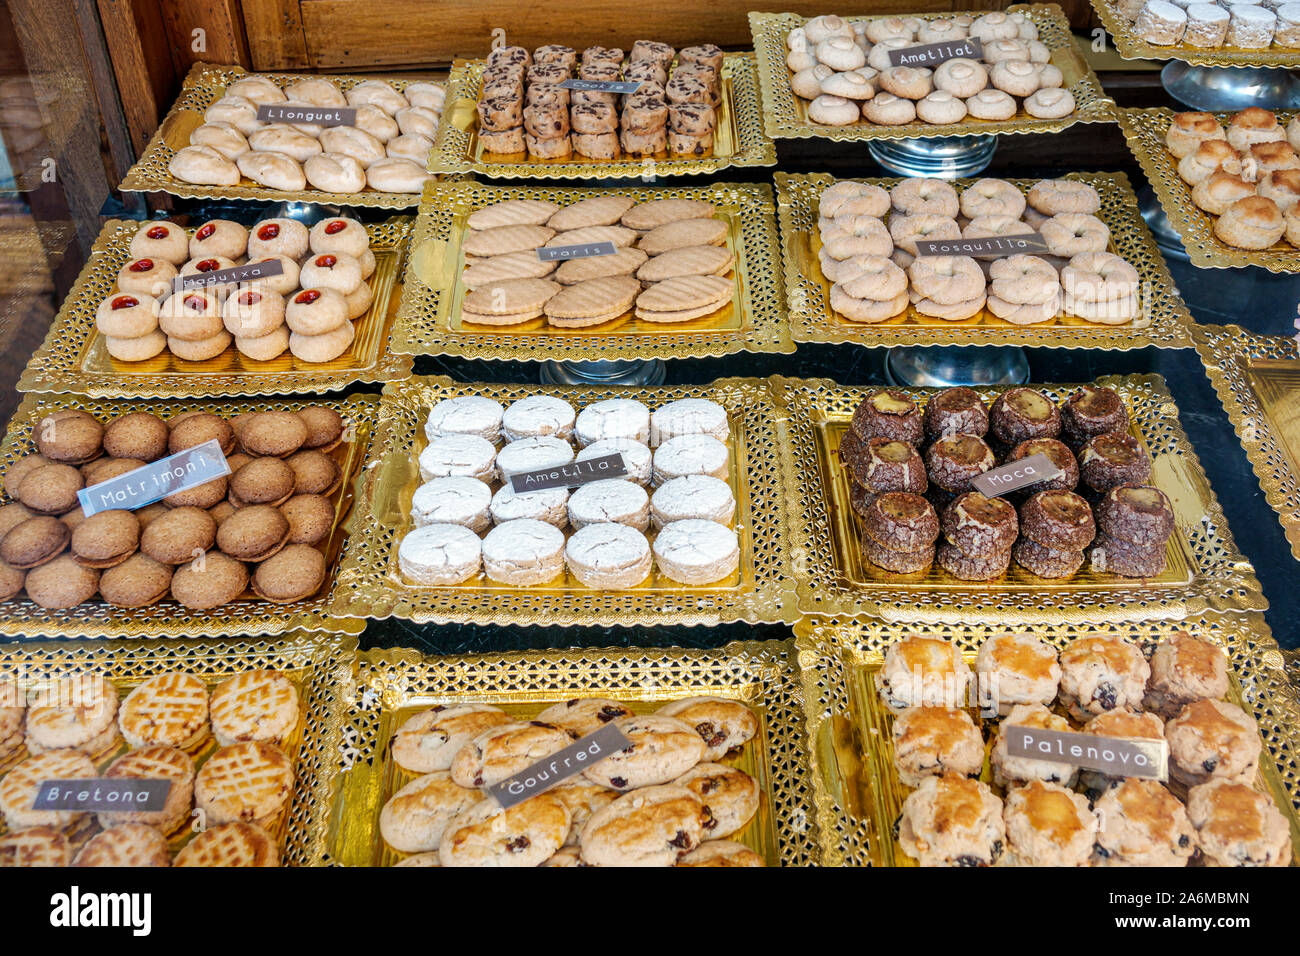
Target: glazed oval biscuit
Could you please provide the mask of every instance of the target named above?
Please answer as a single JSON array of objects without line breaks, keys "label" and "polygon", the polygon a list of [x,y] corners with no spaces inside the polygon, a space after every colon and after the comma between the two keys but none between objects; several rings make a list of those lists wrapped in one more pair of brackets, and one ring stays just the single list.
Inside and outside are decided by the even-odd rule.
[{"label": "glazed oval biscuit", "polygon": [[551,229],[562,232],[586,227],[615,225],[634,204],[634,200],[627,196],[610,195],[590,197],[567,206],[554,213],[546,223]]},{"label": "glazed oval biscuit", "polygon": [[622,225],[641,231],[648,231],[678,220],[705,219],[712,217],[716,211],[714,204],[703,200],[677,199],[649,200],[634,206],[622,216]]},{"label": "glazed oval biscuit", "polygon": [[239,184],[241,172],[239,167],[216,150],[206,146],[188,146],[176,152],[168,162],[168,170],[171,175],[183,182],[200,185],[232,186]]},{"label": "glazed oval biscuit", "polygon": [[483,732],[464,745],[453,757],[450,767],[451,779],[461,786],[471,788],[488,786],[506,779],[526,769],[534,763],[568,746],[574,739],[569,732],[559,727],[539,721],[516,721],[495,726]]},{"label": "glazed oval biscuit", "polygon": [[398,730],[390,743],[392,756],[402,768],[414,773],[430,773],[449,769],[456,755],[462,747],[485,732],[512,722],[511,718],[496,707],[484,704],[466,704],[457,706],[436,705],[411,717]]},{"label": "glazed oval biscuit", "polygon": [[721,760],[729,753],[740,748],[758,733],[758,718],[749,707],[738,701],[712,696],[700,696],[673,701],[660,707],[657,713],[679,719],[694,728],[704,742],[706,750],[703,760],[710,761]]},{"label": "glazed oval biscuit", "polygon": [[471,231],[462,244],[462,248],[465,254],[471,256],[489,257],[514,252],[532,250],[542,247],[556,234],[555,230],[547,226],[533,225],[508,225]]},{"label": "glazed oval biscuit", "polygon": [[467,223],[471,229],[480,230],[510,226],[543,226],[561,209],[559,205],[548,201],[528,199],[500,201],[475,211],[468,216]]},{"label": "glazed oval biscuit", "polygon": [[637,232],[622,226],[612,225],[585,227],[558,233],[544,243],[544,247],[550,248],[571,245],[581,245],[612,241],[616,247],[629,247],[637,240]]},{"label": "glazed oval biscuit", "polygon": [[405,159],[393,158],[384,158],[371,163],[366,170],[368,186],[377,191],[399,193],[419,193],[430,176],[420,165]]},{"label": "glazed oval biscuit", "polygon": [[637,277],[644,282],[656,282],[684,276],[720,276],[730,271],[735,258],[728,247],[716,245],[698,245],[669,250],[653,257],[637,270]]},{"label": "glazed oval biscuit", "polygon": [[595,783],[622,791],[663,784],[675,779],[700,762],[705,754],[704,743],[694,729],[680,720],[659,714],[623,717],[614,722],[627,738],[632,746],[604,759],[583,771],[585,777]]},{"label": "glazed oval biscuit", "polygon": [[260,185],[284,191],[303,191],[306,187],[306,179],[301,165],[295,160],[283,154],[264,151],[251,151],[240,156],[237,161],[239,172]]},{"label": "glazed oval biscuit", "polygon": [[582,859],[590,865],[605,866],[673,866],[679,858],[697,847],[703,839],[706,817],[704,805],[698,795],[684,787],[670,784],[644,788],[625,794],[592,815],[578,836]]},{"label": "glazed oval biscuit", "polygon": [[673,221],[654,228],[644,235],[637,245],[649,255],[653,256],[675,249],[693,246],[708,245],[721,245],[725,243],[729,225],[723,220],[698,218]]},{"label": "glazed oval biscuit", "polygon": [[[555,271],[558,262],[540,260],[534,251],[526,250],[478,260],[461,274],[461,282],[468,289],[472,291],[489,284],[513,279],[542,278]],[[564,263],[560,268],[588,261],[600,261],[604,256],[589,260],[575,260]],[[557,274],[558,281],[565,281]]]}]

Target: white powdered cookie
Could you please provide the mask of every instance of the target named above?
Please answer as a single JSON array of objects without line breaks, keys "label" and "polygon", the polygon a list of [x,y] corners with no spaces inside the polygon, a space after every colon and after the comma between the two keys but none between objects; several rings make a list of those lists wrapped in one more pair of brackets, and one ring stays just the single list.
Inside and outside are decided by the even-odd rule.
[{"label": "white powdered cookie", "polygon": [[643,487],[649,485],[652,474],[652,454],[649,448],[641,442],[631,438],[610,438],[593,442],[577,453],[577,461],[613,454],[621,455],[627,473],[625,477]]},{"label": "white powdered cookie", "polygon": [[726,443],[729,437],[729,425],[726,409],[718,403],[706,399],[688,398],[671,402],[655,410],[651,418],[651,447],[657,447],[672,438],[684,435],[704,434]]},{"label": "white powdered cookie", "polygon": [[656,529],[676,521],[691,519],[703,519],[729,525],[735,514],[736,501],[730,485],[725,481],[706,475],[687,475],[667,481],[656,490],[651,500],[651,520]]},{"label": "white powdered cookie", "polygon": [[499,440],[503,408],[497,401],[480,396],[461,396],[439,402],[430,412],[425,424],[425,435],[430,440],[452,434],[463,434],[476,435],[494,444]]},{"label": "white powdered cookie", "polygon": [[398,550],[399,567],[406,577],[417,584],[428,586],[445,586],[463,583],[479,573],[481,558],[481,543],[477,534],[467,527],[457,524],[430,524],[413,530],[403,537]]},{"label": "white powdered cookie", "polygon": [[412,496],[411,515],[416,528],[434,524],[452,524],[461,525],[476,533],[483,533],[491,524],[490,506],[492,499],[490,487],[480,480],[466,476],[450,476],[435,479],[420,486]]},{"label": "white powdered cookie", "polygon": [[649,498],[644,488],[631,481],[623,479],[609,479],[590,482],[579,487],[570,495],[568,503],[569,522],[576,531],[589,525],[603,523],[614,523],[623,524],[640,531],[645,531],[649,524]]},{"label": "white powdered cookie", "polygon": [[688,585],[704,585],[728,577],[737,571],[739,563],[738,537],[734,531],[716,522],[697,519],[687,519],[665,525],[656,537],[653,547],[655,560],[660,572],[673,581]]},{"label": "white powdered cookie", "polygon": [[684,475],[703,474],[725,480],[729,473],[729,452],[726,445],[715,438],[706,435],[696,434],[672,438],[660,445],[654,453],[653,476],[656,485]]},{"label": "white powdered cookie", "polygon": [[650,410],[639,401],[627,399],[610,399],[587,406],[579,413],[575,426],[575,436],[580,446],[585,447],[599,440],[614,438],[632,439],[644,444],[649,442],[650,426]]},{"label": "white powdered cookie", "polygon": [[572,406],[562,399],[547,395],[532,395],[514,402],[506,409],[502,421],[502,432],[507,442],[513,442],[521,439],[548,435],[566,440],[572,435],[576,414]]},{"label": "white powdered cookie", "polygon": [[492,497],[490,506],[491,522],[497,524],[528,518],[542,521],[564,530],[568,523],[568,491],[564,488],[554,488],[517,494],[507,482]]},{"label": "white powdered cookie", "polygon": [[490,442],[476,435],[464,434],[448,434],[432,440],[419,456],[419,468],[422,480],[430,481],[436,478],[456,475],[472,477],[482,481],[490,481],[496,473],[496,451]]},{"label": "white powdered cookie", "polygon": [[524,586],[543,584],[556,579],[564,569],[564,534],[552,525],[533,519],[520,519],[497,525],[482,541],[484,568],[490,579],[506,584]]},{"label": "white powdered cookie", "polygon": [[567,441],[552,435],[541,435],[510,442],[496,455],[496,466],[501,477],[507,482],[512,475],[565,465],[573,461],[574,451]]},{"label": "white powdered cookie", "polygon": [[[652,565],[650,545],[641,531],[626,524],[612,523],[598,523],[584,526],[567,540],[565,556],[568,569],[584,586],[605,590],[619,590],[634,587],[644,581],[650,573]],[[639,490],[639,486],[624,483]]]}]

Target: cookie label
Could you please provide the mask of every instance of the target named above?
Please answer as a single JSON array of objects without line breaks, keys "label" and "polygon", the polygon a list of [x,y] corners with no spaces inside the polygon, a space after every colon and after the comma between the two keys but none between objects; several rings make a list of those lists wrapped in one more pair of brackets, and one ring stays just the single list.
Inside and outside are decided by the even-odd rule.
[{"label": "cookie label", "polygon": [[179,292],[194,289],[249,282],[259,279],[283,275],[283,263],[277,258],[273,258],[232,267],[228,269],[178,276],[173,281],[173,292]]},{"label": "cookie label", "polygon": [[93,779],[60,779],[41,781],[33,805],[32,810],[99,812],[110,811],[157,812],[164,809],[173,781],[163,778],[97,778]]},{"label": "cookie label", "polygon": [[218,441],[213,439],[108,480],[79,490],[78,497],[84,514],[88,517],[101,511],[122,509],[134,510],[231,473],[229,466]]},{"label": "cookie label", "polygon": [[619,251],[613,241],[594,243],[538,248],[537,253],[539,260],[545,262],[614,255]]},{"label": "cookie label", "polygon": [[605,92],[625,95],[637,92],[641,85],[642,81],[590,81],[570,78],[556,85],[565,89],[590,92]]},{"label": "cookie label", "polygon": [[357,109],[352,107],[322,107],[298,104],[263,104],[258,107],[256,120],[268,123],[310,124],[324,127],[347,126],[355,126]]},{"label": "cookie label", "polygon": [[622,454],[617,452],[572,462],[562,466],[533,471],[519,472],[508,476],[513,491],[517,494],[540,491],[557,488],[574,488],[595,481],[625,477],[628,473]]},{"label": "cookie label", "polygon": [[1162,739],[1143,739],[1119,738],[1014,725],[1003,727],[1002,732],[1007,738],[1008,756],[1063,763],[1115,777],[1133,777],[1163,781],[1167,780],[1167,743]]},{"label": "cookie label", "polygon": [[916,240],[917,256],[967,256],[989,258],[997,258],[1018,255],[1050,255],[1050,249],[1040,233],[1031,232],[1023,234],[983,238],[940,240]]},{"label": "cookie label", "polygon": [[539,794],[576,775],[607,757],[630,747],[631,743],[618,727],[611,723],[581,738],[567,747],[533,764],[520,773],[485,788],[487,793],[506,809]]},{"label": "cookie label", "polygon": [[987,497],[997,497],[1030,485],[1060,477],[1064,472],[1045,454],[1039,453],[989,470],[973,478],[972,483],[974,489]]},{"label": "cookie label", "polygon": [[980,39],[971,37],[959,40],[945,41],[897,49],[888,51],[890,66],[933,67],[947,60],[959,58],[978,60],[983,59],[983,45]]}]

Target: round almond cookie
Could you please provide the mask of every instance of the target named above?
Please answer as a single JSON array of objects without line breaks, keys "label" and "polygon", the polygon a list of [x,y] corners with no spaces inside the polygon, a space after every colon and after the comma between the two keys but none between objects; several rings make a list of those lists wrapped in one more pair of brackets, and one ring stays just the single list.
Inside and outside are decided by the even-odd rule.
[{"label": "round almond cookie", "polygon": [[[641,531],[625,524],[607,522],[585,525],[568,539],[565,549],[565,560],[568,570],[583,586],[604,590],[620,590],[635,587],[649,576],[652,565],[650,545]],[[625,483],[634,488],[639,486]]]},{"label": "round almond cookie", "polygon": [[24,571],[44,565],[54,560],[68,546],[72,532],[67,524],[52,516],[39,515],[23,521],[10,530],[0,542],[0,559],[12,568]]},{"label": "round almond cookie", "polygon": [[223,219],[213,219],[205,223],[196,230],[189,242],[189,256],[193,260],[211,257],[217,257],[234,260],[245,255],[248,244],[248,229],[237,222]]},{"label": "round almond cookie", "polygon": [[167,450],[168,430],[166,423],[153,414],[145,412],[135,412],[115,418],[104,428],[102,442],[105,453],[111,457],[139,459],[148,462],[164,456]]},{"label": "round almond cookie", "polygon": [[212,547],[216,539],[217,525],[212,516],[202,509],[184,506],[169,510],[148,525],[140,535],[140,549],[143,554],[163,564],[178,565],[194,559],[200,553]]},{"label": "round almond cookie", "polygon": [[631,746],[598,762],[582,771],[585,777],[595,783],[622,791],[669,783],[704,759],[706,748],[701,738],[690,725],[681,720],[660,713],[620,718],[614,722],[630,742]]},{"label": "round almond cookie", "polygon": [[259,597],[276,604],[287,604],[306,599],[318,591],[325,579],[327,570],[325,556],[317,549],[305,544],[289,544],[281,551],[259,565],[252,579],[252,588]]},{"label": "round almond cookie", "polygon": [[531,395],[512,403],[503,413],[501,425],[503,435],[508,443],[522,439],[548,435],[567,440],[572,435],[576,414],[572,406],[564,400],[549,395]]},{"label": "round almond cookie", "polygon": [[536,720],[530,721],[515,721],[492,726],[462,746],[453,758],[450,767],[451,777],[458,785],[469,788],[485,787],[506,779],[526,769],[539,760],[566,748],[573,740],[572,734],[562,728]]},{"label": "round almond cookie", "polygon": [[120,293],[140,295],[161,298],[171,294],[172,284],[178,273],[176,267],[163,259],[142,258],[133,260],[124,265],[118,273],[117,283]]},{"label": "round almond cookie", "polygon": [[294,474],[293,494],[314,494],[326,496],[332,495],[340,487],[342,480],[342,471],[338,463],[330,456],[322,452],[311,450],[304,450],[291,455],[285,462]]},{"label": "round almond cookie", "polygon": [[101,811],[98,815],[99,824],[106,829],[126,824],[142,824],[154,827],[165,834],[174,832],[189,820],[196,771],[193,759],[184,750],[167,746],[149,746],[132,750],[120,757],[105,771],[104,776],[109,779],[163,779],[171,782],[163,807],[157,811],[125,810]]},{"label": "round almond cookie", "polygon": [[449,433],[433,439],[420,454],[418,459],[420,475],[423,481],[430,481],[436,478],[451,476],[465,476],[486,482],[491,480],[496,474],[496,450],[488,440],[473,434]]},{"label": "round almond cookie", "polygon": [[568,490],[563,488],[554,488],[533,492],[516,493],[508,482],[492,496],[489,508],[492,525],[522,519],[537,519],[562,530],[568,525]]},{"label": "round almond cookie", "polygon": [[335,217],[321,220],[309,230],[309,245],[312,252],[318,254],[326,253],[345,254],[359,259],[369,247],[370,239],[366,227],[356,220],[345,217]]},{"label": "round almond cookie", "polygon": [[29,756],[8,771],[0,783],[0,810],[10,831],[33,827],[52,827],[62,829],[83,820],[87,814],[79,811],[32,810],[40,785],[47,781],[93,779],[96,775],[96,767],[89,757],[79,751],[71,750],[56,750],[50,752]]},{"label": "round almond cookie", "polygon": [[497,471],[503,480],[509,481],[511,476],[528,472],[561,467],[573,461],[574,453],[572,446],[566,441],[553,435],[543,435],[521,439],[508,443],[496,456],[495,462]]},{"label": "round almond cookie", "polygon": [[318,336],[348,326],[347,307],[343,292],[329,288],[307,288],[292,296],[286,304],[284,319],[292,332],[305,336]]},{"label": "round almond cookie", "polygon": [[329,498],[319,495],[295,495],[279,507],[282,514],[289,524],[288,543],[315,545],[327,536],[333,527],[335,514],[334,504]]},{"label": "round almond cookie", "polygon": [[656,537],[653,546],[654,558],[659,571],[670,580],[690,586],[701,586],[725,579],[736,573],[739,565],[739,547],[736,531],[715,522],[698,519],[687,519],[666,524]]},{"label": "round almond cookie", "polygon": [[541,865],[563,846],[571,826],[571,816],[563,802],[551,793],[542,793],[503,810],[494,800],[482,800],[447,823],[439,848],[439,857],[443,866],[535,867]]},{"label": "round almond cookie", "polygon": [[141,226],[131,240],[129,250],[131,256],[138,259],[147,257],[160,258],[176,266],[182,265],[189,257],[189,238],[183,228],[168,222],[151,222]]},{"label": "round almond cookie", "polygon": [[253,670],[236,675],[216,687],[212,692],[210,710],[213,733],[221,747],[249,741],[280,741],[288,737],[299,720],[300,702],[297,688],[284,676],[272,670]]},{"label": "round almond cookie", "polygon": [[142,554],[137,553],[121,564],[104,572],[100,577],[99,588],[101,597],[111,606],[126,608],[145,607],[157,603],[167,596],[171,586],[172,568]]},{"label": "round almond cookie", "polygon": [[232,503],[239,507],[246,505],[279,505],[294,494],[296,478],[293,469],[282,459],[266,457],[253,459],[240,467],[229,479],[229,491]]},{"label": "round almond cookie", "polygon": [[712,696],[699,696],[672,701],[660,707],[657,713],[680,720],[691,726],[704,742],[705,750],[702,761],[718,761],[737,751],[757,734],[759,727],[757,717],[749,707],[738,701]]},{"label": "round almond cookie", "polygon": [[625,478],[644,487],[649,485],[652,477],[652,453],[646,445],[634,439],[626,438],[610,438],[593,442],[578,452],[575,460],[580,461],[616,454],[621,456],[626,473]]},{"label": "round almond cookie", "polygon": [[223,323],[227,331],[236,336],[251,339],[266,336],[283,326],[286,307],[283,297],[271,289],[245,289],[227,298],[222,310]]},{"label": "round almond cookie", "polygon": [[500,429],[504,411],[501,405],[492,399],[480,396],[461,396],[443,400],[434,405],[426,420],[424,428],[427,439],[431,442],[437,438],[452,434],[475,435],[493,444],[497,443],[500,437]]},{"label": "round almond cookie", "polygon": [[404,536],[400,542],[398,554],[399,568],[406,578],[421,586],[447,586],[460,584],[476,576],[480,570],[482,559],[482,545],[476,532],[460,524],[434,523],[418,527]]},{"label": "round almond cookie", "polygon": [[704,434],[725,443],[729,438],[730,432],[726,409],[718,403],[706,399],[688,398],[671,402],[655,410],[651,417],[651,429],[650,446],[656,447],[673,438],[685,435]]},{"label": "round almond cookie", "polygon": [[707,819],[704,803],[697,794],[683,786],[669,784],[638,789],[625,794],[592,815],[583,828],[579,838],[582,859],[590,866],[673,866],[683,856],[700,845],[704,838]]},{"label": "round almond cookie", "polygon": [[56,681],[49,687],[36,692],[29,701],[26,722],[27,747],[33,753],[42,753],[53,750],[74,749],[93,755],[103,750],[119,739],[116,721],[119,704],[117,689],[101,675],[81,674]]},{"label": "round almond cookie", "polygon": [[632,710],[620,702],[604,698],[577,698],[547,707],[536,716],[538,720],[561,727],[577,738],[590,734],[606,724],[619,719],[633,716]]},{"label": "round almond cookie", "polygon": [[653,481],[657,485],[685,475],[702,474],[725,480],[729,477],[730,456],[727,446],[715,438],[700,433],[672,438],[660,445],[654,452],[653,469]]},{"label": "round almond cookie", "polygon": [[236,336],[234,342],[236,350],[249,359],[262,362],[274,360],[288,350],[290,341],[290,331],[282,325],[264,335],[254,337]]},{"label": "round almond cookie", "polygon": [[182,867],[276,867],[280,865],[279,851],[275,839],[262,827],[252,824],[233,822],[209,828],[201,832],[180,850],[173,861],[173,866]]},{"label": "round almond cookie", "polygon": [[190,749],[205,740],[209,732],[209,697],[207,687],[198,677],[188,673],[171,672],[150,677],[133,689],[122,702],[118,716],[118,722],[124,738],[132,748],[156,746]]},{"label": "round almond cookie", "polygon": [[489,486],[483,482],[467,476],[449,476],[435,479],[422,485],[413,494],[411,508],[412,520],[417,528],[433,524],[453,524],[462,525],[477,533],[485,532],[493,523],[489,508],[493,497]]},{"label": "round almond cookie", "polygon": [[497,525],[482,541],[484,569],[490,579],[503,584],[522,586],[540,585],[554,580],[563,573],[565,538],[563,532],[552,525],[536,519],[518,519]]},{"label": "round almond cookie", "polygon": [[118,293],[105,298],[97,308],[95,321],[97,330],[106,337],[127,339],[138,338],[148,335],[157,329],[161,303],[152,297],[144,294],[128,294]]},{"label": "round almond cookie", "polygon": [[683,786],[697,794],[706,806],[705,835],[713,839],[722,839],[741,831],[757,811],[760,800],[760,789],[757,781],[743,770],[717,763],[706,762],[699,764],[674,780],[672,784]]},{"label": "round almond cookie", "polygon": [[616,438],[632,439],[643,444],[648,444],[650,435],[650,410],[641,402],[630,399],[609,399],[583,407],[575,422],[574,434],[580,447],[585,447],[601,440]]},{"label": "round almond cookie", "polygon": [[234,600],[243,594],[248,584],[248,570],[244,564],[217,551],[211,551],[202,557],[177,568],[171,580],[171,595],[183,606],[192,610],[209,610]]},{"label": "round almond cookie", "polygon": [[449,770],[454,757],[462,747],[484,732],[511,722],[511,718],[496,707],[484,704],[464,704],[452,706],[436,705],[412,716],[396,731],[390,745],[393,758],[402,768],[412,773],[423,774]]},{"label": "round almond cookie", "polygon": [[309,228],[296,220],[282,217],[262,220],[253,226],[248,237],[247,246],[247,256],[251,260],[282,255],[297,261],[307,254],[309,247]]},{"label": "round almond cookie", "polygon": [[621,479],[607,479],[590,482],[579,487],[569,496],[568,503],[569,522],[576,532],[589,525],[612,522],[626,525],[643,533],[649,525],[649,497],[644,489],[633,482]]},{"label": "round almond cookie", "polygon": [[223,748],[212,755],[198,771],[194,789],[196,806],[206,812],[208,823],[249,822],[265,828],[273,827],[292,794],[294,779],[293,763],[277,745],[263,741],[250,741]]},{"label": "round almond cookie", "polygon": [[736,505],[735,498],[730,485],[725,481],[705,475],[688,475],[670,480],[659,486],[652,497],[650,504],[650,518],[656,530],[675,521],[691,519],[703,519],[729,525],[734,517]]},{"label": "round almond cookie", "polygon": [[387,801],[381,811],[379,825],[382,838],[393,849],[407,853],[427,852],[437,849],[446,828],[452,819],[485,799],[481,791],[461,787],[454,783],[446,771],[427,773],[405,785]]}]

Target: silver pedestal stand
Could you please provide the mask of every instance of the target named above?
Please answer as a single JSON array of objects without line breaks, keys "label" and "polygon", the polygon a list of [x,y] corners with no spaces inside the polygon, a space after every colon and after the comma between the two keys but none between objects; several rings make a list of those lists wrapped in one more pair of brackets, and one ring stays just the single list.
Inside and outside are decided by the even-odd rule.
[{"label": "silver pedestal stand", "polygon": [[1300,80],[1289,71],[1281,68],[1231,67],[1200,67],[1175,60],[1168,63],[1161,71],[1162,85],[1172,97],[1194,109],[1215,112],[1236,111],[1252,105],[1271,109],[1300,109]]},{"label": "silver pedestal stand", "polygon": [[653,386],[663,384],[666,378],[666,369],[662,360],[647,360],[615,361],[587,361],[565,362],[547,361],[541,365],[540,378],[543,384],[578,385],[632,385]]},{"label": "silver pedestal stand", "polygon": [[870,140],[868,150],[873,159],[886,170],[901,176],[952,179],[977,175],[991,163],[997,146],[997,138],[993,136],[961,136],[890,140]]}]

